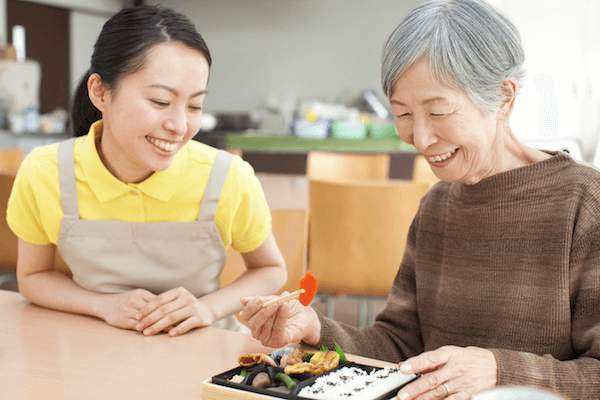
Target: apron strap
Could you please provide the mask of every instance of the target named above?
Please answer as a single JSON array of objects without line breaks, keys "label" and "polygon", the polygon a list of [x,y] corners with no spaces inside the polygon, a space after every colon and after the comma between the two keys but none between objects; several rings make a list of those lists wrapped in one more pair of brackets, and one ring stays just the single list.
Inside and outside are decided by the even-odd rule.
[{"label": "apron strap", "polygon": [[[74,143],[75,137],[62,142],[58,145],[58,168],[61,197],[61,203],[64,216],[67,216],[79,218],[75,171],[74,150]],[[222,150],[219,150],[210,174],[201,203],[198,221],[214,221],[214,219],[223,187],[234,155]]]},{"label": "apron strap", "polygon": [[232,154],[222,150],[219,150],[211,171],[204,193],[201,203],[199,212],[198,221],[214,221],[220,197],[232,161],[234,156]]},{"label": "apron strap", "polygon": [[74,144],[75,138],[71,138],[60,143],[58,147],[58,170],[61,198],[61,203],[64,216],[79,218],[75,171],[74,150]]}]

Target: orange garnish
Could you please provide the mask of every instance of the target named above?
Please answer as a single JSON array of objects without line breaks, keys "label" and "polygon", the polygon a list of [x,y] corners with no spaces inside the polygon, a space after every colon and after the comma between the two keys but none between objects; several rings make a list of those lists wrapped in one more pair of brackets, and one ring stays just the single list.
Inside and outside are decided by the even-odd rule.
[{"label": "orange garnish", "polygon": [[305,290],[299,296],[299,300],[304,306],[308,306],[312,301],[316,294],[318,289],[318,282],[312,271],[308,270],[306,274],[300,281],[300,288]]}]

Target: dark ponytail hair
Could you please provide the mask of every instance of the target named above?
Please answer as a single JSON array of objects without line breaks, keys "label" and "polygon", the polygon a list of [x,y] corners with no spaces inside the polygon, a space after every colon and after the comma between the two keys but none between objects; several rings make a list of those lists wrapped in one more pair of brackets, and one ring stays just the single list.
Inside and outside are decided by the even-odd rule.
[{"label": "dark ponytail hair", "polygon": [[143,5],[125,8],[116,14],[105,23],[95,44],[90,68],[82,77],[74,94],[71,110],[71,121],[74,136],[81,136],[87,134],[92,123],[102,118],[102,114],[91,102],[88,95],[87,82],[90,75],[95,73],[99,75],[104,86],[114,91],[118,90],[118,84],[122,78],[136,72],[145,65],[148,52],[157,44],[178,41],[202,53],[211,67],[212,60],[207,45],[188,18],[170,9],[163,9],[153,6]]}]

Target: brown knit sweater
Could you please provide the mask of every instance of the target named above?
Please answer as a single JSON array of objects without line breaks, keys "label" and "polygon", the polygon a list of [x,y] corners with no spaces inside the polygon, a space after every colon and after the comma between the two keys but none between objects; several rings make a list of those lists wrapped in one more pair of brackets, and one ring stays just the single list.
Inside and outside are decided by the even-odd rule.
[{"label": "brown knit sweater", "polygon": [[593,167],[576,162],[560,151],[547,160],[496,175],[473,185],[439,182],[424,197],[410,230],[403,260],[384,309],[372,327],[356,328],[329,320],[320,315],[322,344],[333,348],[333,339],[348,353],[395,362],[445,345],[474,346],[490,349],[496,357],[498,368],[498,385],[523,385],[551,389],[573,399],[600,399],[600,172]]}]

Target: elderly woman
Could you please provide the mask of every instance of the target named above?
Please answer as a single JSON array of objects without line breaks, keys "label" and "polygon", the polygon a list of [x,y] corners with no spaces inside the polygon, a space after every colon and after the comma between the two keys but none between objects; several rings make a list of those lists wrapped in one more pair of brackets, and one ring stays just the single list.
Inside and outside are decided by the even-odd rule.
[{"label": "elderly woman", "polygon": [[331,321],[312,308],[293,302],[261,308],[264,297],[243,298],[243,315],[257,340],[275,348],[300,339],[309,344],[333,347],[333,339],[347,352],[400,363],[402,372],[424,374],[398,392],[399,399],[468,399],[476,392],[502,385],[523,385],[551,390],[575,399],[600,399],[600,173],[591,166],[576,162],[563,152],[538,151],[518,142],[508,123],[522,77],[523,51],[518,32],[512,24],[490,5],[478,0],[434,0],[415,8],[396,28],[385,45],[382,58],[382,84],[394,111],[396,127],[402,139],[416,147],[427,159],[434,173],[442,180],[425,195],[409,232],[406,250],[385,307],[372,327],[358,328]]}]

